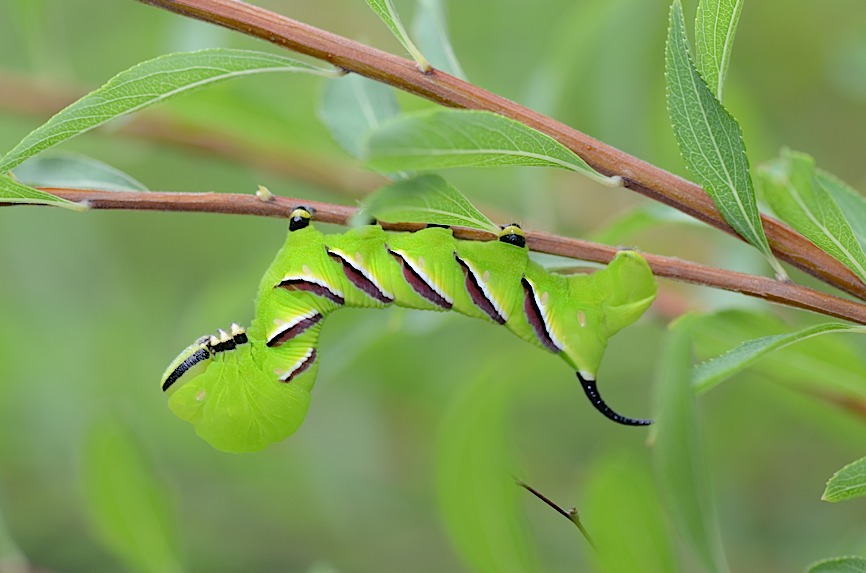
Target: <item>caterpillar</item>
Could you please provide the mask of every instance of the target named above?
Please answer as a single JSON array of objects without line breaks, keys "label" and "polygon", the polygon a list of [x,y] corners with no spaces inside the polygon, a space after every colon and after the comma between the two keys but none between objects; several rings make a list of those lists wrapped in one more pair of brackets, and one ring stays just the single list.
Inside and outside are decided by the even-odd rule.
[{"label": "caterpillar", "polygon": [[503,226],[496,241],[481,242],[457,240],[448,226],[435,225],[413,232],[390,232],[375,224],[354,228],[342,234],[324,235],[313,226],[311,209],[297,207],[291,214],[287,239],[259,285],[255,318],[246,330],[236,324],[193,342],[169,365],[161,381],[162,390],[169,394],[169,407],[181,418],[193,423],[198,434],[217,449],[233,452],[256,451],[295,432],[306,415],[319,364],[318,338],[325,317],[343,307],[382,308],[393,305],[436,311],[449,310],[504,326],[522,339],[564,359],[574,371],[592,405],[610,420],[627,425],[647,425],[649,420],[629,418],[616,413],[602,399],[596,388],[596,372],[610,336],[639,318],[655,298],[656,284],[646,261],[634,251],[620,251],[606,268],[589,275],[555,275],[529,259],[524,231],[516,224]]}]

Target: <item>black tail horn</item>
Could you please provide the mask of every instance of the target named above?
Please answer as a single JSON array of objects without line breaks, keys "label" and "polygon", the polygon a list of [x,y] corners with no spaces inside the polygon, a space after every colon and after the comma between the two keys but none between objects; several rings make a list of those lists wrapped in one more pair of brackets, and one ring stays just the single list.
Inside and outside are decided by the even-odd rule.
[{"label": "black tail horn", "polygon": [[652,424],[652,420],[644,419],[629,418],[621,415],[612,410],[604,401],[601,397],[597,389],[595,380],[586,380],[578,371],[577,376],[588,398],[594,407],[609,419],[620,424],[631,426],[643,426]]}]

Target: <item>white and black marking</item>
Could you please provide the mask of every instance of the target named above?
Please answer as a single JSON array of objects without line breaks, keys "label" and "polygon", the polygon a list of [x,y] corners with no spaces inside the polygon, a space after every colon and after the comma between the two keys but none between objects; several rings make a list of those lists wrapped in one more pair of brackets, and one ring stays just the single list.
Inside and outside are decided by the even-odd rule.
[{"label": "white and black marking", "polygon": [[528,321],[534,330],[537,337],[544,347],[553,352],[557,353],[562,350],[562,345],[556,338],[547,319],[547,312],[544,304],[538,295],[531,281],[525,277],[520,280],[524,290],[524,310]]},{"label": "white and black marking", "polygon": [[340,263],[347,278],[354,286],[375,300],[387,304],[394,302],[394,297],[385,292],[383,288],[378,284],[369,271],[345,254],[335,249],[327,249],[327,253],[331,258]]},{"label": "white and black marking", "polygon": [[584,376],[577,372],[577,376],[584,390],[586,395],[594,407],[609,419],[620,424],[631,426],[644,426],[652,424],[652,420],[644,419],[629,418],[621,415],[612,410],[604,401],[601,397],[597,389],[595,380],[588,376]]},{"label": "white and black marking", "polygon": [[282,324],[273,332],[268,337],[266,344],[269,347],[278,347],[283,344],[296,337],[308,329],[317,324],[323,319],[323,315],[314,309],[309,312],[296,317],[290,321]]},{"label": "white and black marking", "polygon": [[472,302],[495,322],[499,324],[505,324],[508,318],[501,309],[485,285],[469,262],[461,258],[454,252],[454,257],[463,271],[465,276],[465,285]]},{"label": "white and black marking", "polygon": [[212,356],[208,345],[203,343],[208,339],[204,336],[201,340],[202,346],[189,356],[169,374],[162,386],[162,390],[166,391],[179,379],[188,371],[200,362],[210,359]]},{"label": "white and black marking", "polygon": [[284,383],[290,383],[295,376],[299,375],[308,369],[315,361],[317,356],[317,352],[315,348],[310,348],[302,358],[286,372],[280,375],[279,380]]},{"label": "white and black marking", "polygon": [[388,248],[388,252],[400,263],[404,278],[413,290],[424,298],[443,309],[450,310],[453,305],[453,300],[445,293],[435,285],[428,275],[424,272],[416,262],[414,262],[404,253]]},{"label": "white and black marking", "polygon": [[291,291],[302,291],[309,292],[317,296],[324,297],[339,305],[343,305],[345,301],[341,292],[329,285],[323,280],[315,277],[299,275],[297,276],[290,276],[286,275],[282,280],[275,288],[282,288]]}]

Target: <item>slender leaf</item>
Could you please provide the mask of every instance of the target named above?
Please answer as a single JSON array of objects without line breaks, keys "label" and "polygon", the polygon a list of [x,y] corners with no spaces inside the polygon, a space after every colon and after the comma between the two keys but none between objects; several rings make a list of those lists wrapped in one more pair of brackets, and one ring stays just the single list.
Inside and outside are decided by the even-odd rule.
[{"label": "slender leaf", "polygon": [[866,251],[866,198],[834,175],[820,169],[816,169],[816,179],[821,188],[833,198],[841,210],[862,248]]},{"label": "slender leaf", "polygon": [[88,208],[83,205],[66,200],[46,192],[41,191],[22,184],[14,180],[10,177],[0,175],[0,203],[32,204],[56,206],[78,211],[83,211]]},{"label": "slender leaf", "polygon": [[329,130],[335,141],[352,156],[359,158],[363,157],[367,136],[386,120],[400,112],[392,87],[356,74],[349,74],[344,77],[326,83],[319,111],[319,117]]},{"label": "slender leaf", "polygon": [[822,496],[822,500],[832,502],[836,502],[866,495],[866,456],[845,466],[836,472],[830,479]]},{"label": "slender leaf", "polygon": [[695,30],[695,41],[697,68],[711,91],[721,102],[726,73],[729,66],[734,37],[744,0],[700,0],[697,12]]},{"label": "slender leaf", "polygon": [[723,572],[728,570],[722,550],[710,475],[705,462],[698,424],[694,389],[690,383],[692,326],[695,322],[692,316],[680,320],[670,332],[663,352],[659,380],[659,410],[654,453],[660,485],[665,494],[673,523],[681,536],[706,571]]},{"label": "slender leaf", "polygon": [[371,217],[380,220],[390,222],[409,222],[468,227],[495,233],[500,229],[469,202],[464,195],[440,176],[429,174],[393,183],[380,189],[365,199],[359,214],[360,218],[365,220]]},{"label": "slender leaf", "polygon": [[840,323],[825,323],[800,330],[792,333],[766,336],[743,342],[728,352],[713,359],[707,361],[694,368],[692,375],[692,382],[697,392],[704,392],[726,379],[743,370],[761,358],[775,351],[804,340],[824,334],[838,332],[866,332],[866,327],[856,326]]},{"label": "slender leaf", "polygon": [[8,171],[34,155],[67,139],[85,132],[119,116],[137,111],[187,91],[235,77],[264,72],[303,72],[324,75],[335,75],[333,71],[315,67],[286,57],[254,51],[220,48],[169,54],[139,64],[120,73],[104,85],[65,108],[27,136],[0,160],[0,173]]},{"label": "slender leaf", "polygon": [[736,232],[765,255],[779,276],[786,276],[782,268],[771,253],[761,222],[749,169],[749,164],[739,125],[715,97],[693,65],[687,40],[680,1],[674,0],[671,9],[669,30],[666,48],[666,88],[668,111],[681,154],[689,171],[712,198],[719,211]]},{"label": "slender leaf", "polygon": [[823,250],[850,268],[862,281],[866,283],[866,254],[855,236],[842,211],[830,195],[817,181],[814,160],[808,155],[784,149],[780,158],[759,168],[759,179],[765,198],[778,216]]},{"label": "slender leaf", "polygon": [[78,154],[64,152],[43,156],[33,157],[14,169],[13,174],[18,181],[31,186],[48,187],[58,187],[115,191],[149,191],[147,187],[129,175],[101,161]]},{"label": "slender leaf", "polygon": [[90,517],[101,539],[130,569],[144,573],[178,573],[184,570],[179,562],[174,544],[177,537],[173,525],[171,503],[163,486],[157,482],[149,465],[138,445],[121,423],[112,421],[95,425],[90,433],[85,454],[83,479]]},{"label": "slender leaf", "polygon": [[481,372],[457,397],[446,415],[439,434],[437,479],[440,505],[449,535],[471,570],[480,573],[522,573],[542,570],[528,543],[528,536],[517,517],[521,492],[514,482],[508,457],[506,419],[519,384],[512,379],[498,380]]},{"label": "slender leaf", "polygon": [[851,556],[846,557],[837,557],[824,560],[814,563],[807,568],[807,573],[866,573],[866,558]]},{"label": "slender leaf", "polygon": [[579,172],[607,185],[620,184],[619,178],[610,178],[597,173],[582,159],[557,141],[542,133],[518,122],[490,112],[470,110],[436,109],[418,113],[406,114],[393,119],[372,134],[369,142],[367,163],[371,168],[387,172],[406,170],[430,170],[457,167],[489,167],[513,165],[557,167]]},{"label": "slender leaf", "polygon": [[397,39],[411,55],[422,71],[426,72],[431,69],[431,65],[414,44],[411,40],[402,24],[396,11],[393,6],[391,0],[366,0],[368,4],[373,10],[388,27]]},{"label": "slender leaf", "polygon": [[413,35],[418,41],[418,45],[429,58],[430,63],[437,68],[453,76],[466,80],[466,76],[454,52],[448,35],[444,4],[442,0],[420,0],[416,14],[412,24]]}]

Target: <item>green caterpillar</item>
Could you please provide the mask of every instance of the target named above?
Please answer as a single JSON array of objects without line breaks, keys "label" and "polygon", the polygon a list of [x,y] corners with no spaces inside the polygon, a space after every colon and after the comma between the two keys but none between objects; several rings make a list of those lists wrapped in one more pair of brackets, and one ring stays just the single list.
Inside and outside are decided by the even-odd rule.
[{"label": "green caterpillar", "polygon": [[482,242],[455,240],[450,228],[435,225],[415,232],[387,232],[377,225],[366,225],[338,235],[324,235],[311,225],[311,211],[299,206],[291,215],[287,240],[261,281],[256,304],[256,317],[246,331],[233,323],[229,332],[203,337],[183,351],[167,369],[160,385],[170,395],[169,406],[178,416],[194,424],[199,435],[220,450],[239,452],[258,450],[295,432],[305,416],[318,368],[318,336],[326,315],[342,307],[384,308],[391,304],[435,311],[453,310],[468,316],[501,324],[523,339],[563,358],[575,372],[586,394],[595,407],[613,421],[628,425],[647,425],[651,421],[624,417],[609,409],[596,390],[596,372],[610,336],[639,318],[653,301],[657,287],[646,261],[634,251],[620,251],[607,268],[590,275],[565,276],[551,273],[529,259],[524,233],[516,224],[503,227],[497,241]]}]

